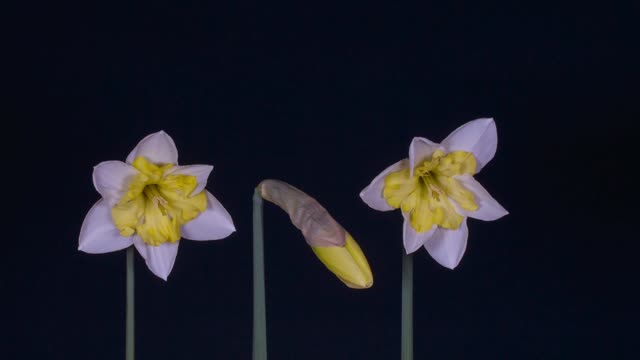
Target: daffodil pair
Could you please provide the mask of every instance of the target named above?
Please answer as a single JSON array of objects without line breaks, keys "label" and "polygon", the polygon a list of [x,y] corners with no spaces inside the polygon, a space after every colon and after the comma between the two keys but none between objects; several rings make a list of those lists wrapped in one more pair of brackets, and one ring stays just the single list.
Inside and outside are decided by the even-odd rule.
[{"label": "daffodil pair", "polygon": [[[230,215],[213,195],[204,189],[213,167],[208,165],[178,166],[178,151],[170,136],[162,131],[145,137],[127,157],[126,162],[109,161],[98,164],[93,173],[94,185],[103,198],[96,203],[85,218],[80,235],[79,250],[90,253],[101,253],[119,250],[134,245],[154,274],[166,280],[174,265],[180,239],[203,240],[221,239],[235,231]],[[508,213],[473,177],[494,157],[497,145],[497,132],[493,119],[479,119],[461,126],[439,144],[422,137],[415,137],[409,146],[409,157],[388,167],[361,192],[360,196],[370,207],[382,211],[401,209],[404,218],[403,237],[406,252],[411,253],[424,246],[434,259],[445,267],[456,268],[465,252],[468,236],[467,217],[490,221],[504,216]],[[264,192],[279,183],[265,182],[262,187],[265,195],[291,214],[314,207],[307,205],[296,208],[294,199],[303,197],[279,198]],[[310,228],[303,229],[299,219],[293,223],[300,228],[314,250],[325,263],[328,255],[324,248],[337,243],[325,242],[321,244],[307,236]],[[350,235],[345,232],[343,236],[334,236],[343,245],[352,243]],[[300,191],[294,188],[287,193],[299,195]]]},{"label": "daffodil pair", "polygon": [[[94,169],[93,179],[95,187],[102,197],[87,214],[80,233],[79,250],[89,253],[105,253],[135,246],[152,272],[159,277],[166,280],[174,265],[180,239],[214,240],[226,237],[236,230],[231,217],[217,199],[205,189],[212,166],[206,165],[179,166],[177,149],[172,139],[162,131],[145,137],[127,157],[126,162],[109,161],[98,164]],[[439,144],[422,137],[415,137],[409,146],[409,157],[390,166],[374,179],[359,195],[373,209],[384,211],[400,209],[404,218],[403,237],[405,252],[410,254],[423,246],[438,263],[452,269],[458,265],[466,249],[468,234],[467,217],[490,221],[504,216],[508,213],[473,177],[494,157],[497,145],[497,132],[493,119],[479,119],[461,126]],[[288,213],[293,224],[297,227],[322,263],[349,287],[358,289],[369,288],[373,282],[372,272],[362,251],[350,234],[342,228],[318,202],[297,188],[278,180],[265,180],[258,185],[256,193],[261,202],[254,204],[254,249],[254,286],[260,293],[254,293],[254,343],[262,344],[256,353],[254,344],[254,359],[266,359],[266,338],[264,306],[264,284],[262,256],[262,236],[261,197],[274,203]],[[403,271],[403,338],[413,339],[404,332],[411,327],[411,302],[412,294],[410,257],[405,256]],[[403,359],[412,359],[411,340],[403,348]],[[127,330],[127,354],[133,354],[132,332]],[[132,296],[128,302],[127,315],[133,324]],[[128,256],[128,268],[133,270],[132,256]],[[128,286],[133,284],[133,278],[128,271]]]}]

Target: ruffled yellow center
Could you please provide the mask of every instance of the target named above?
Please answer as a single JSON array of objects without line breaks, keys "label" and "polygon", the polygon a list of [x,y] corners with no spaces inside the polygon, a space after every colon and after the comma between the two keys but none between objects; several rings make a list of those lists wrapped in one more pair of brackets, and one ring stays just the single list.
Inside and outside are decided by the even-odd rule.
[{"label": "ruffled yellow center", "polygon": [[411,177],[409,168],[390,173],[385,177],[383,195],[388,204],[395,208],[401,208],[405,214],[409,214],[411,226],[418,232],[424,232],[430,230],[434,225],[449,229],[458,229],[464,217],[456,212],[456,208],[450,200],[454,200],[463,210],[475,211],[478,207],[471,192],[462,186],[453,176],[467,174],[474,175],[476,168],[476,161],[472,153],[457,150],[446,155],[439,149],[429,158],[417,163]]},{"label": "ruffled yellow center", "polygon": [[122,236],[139,235],[146,244],[157,246],[166,242],[174,242],[180,239],[180,226],[194,219],[207,208],[207,199],[204,191],[194,195],[191,194],[197,186],[197,180],[194,176],[173,174],[169,170],[173,168],[173,164],[157,165],[149,162],[143,157],[137,157],[132,164],[139,172],[131,181],[127,192],[112,210],[112,218],[117,228]]}]

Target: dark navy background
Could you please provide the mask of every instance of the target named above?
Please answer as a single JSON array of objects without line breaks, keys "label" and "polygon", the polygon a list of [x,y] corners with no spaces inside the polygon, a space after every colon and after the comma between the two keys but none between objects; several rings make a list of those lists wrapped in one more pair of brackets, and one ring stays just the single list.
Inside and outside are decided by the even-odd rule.
[{"label": "dark navy background", "polygon": [[204,163],[216,166],[207,186],[232,214],[238,232],[218,242],[182,242],[174,269],[166,283],[152,275],[137,256],[136,350],[139,359],[250,359],[251,349],[251,198],[254,186],[264,178],[281,178],[314,196],[355,236],[370,261],[375,278],[374,288],[362,291],[349,290],[321,265],[282,211],[271,205],[265,205],[268,342],[270,359],[399,359],[400,277],[403,223],[399,212],[381,213],[368,208],[357,195],[383,168],[405,156],[414,135],[439,141],[458,126],[478,117],[495,117],[499,140],[497,157],[476,177],[511,213],[495,223],[471,220],[467,254],[454,272],[438,266],[422,249],[415,256],[415,359],[617,359],[638,357],[638,257],[636,168],[638,163],[638,6],[632,2],[593,3],[446,1],[420,6],[344,2],[340,5],[155,1],[145,5],[85,2],[28,3],[13,16],[5,53],[10,92],[3,120],[19,129],[2,134],[10,148],[5,171],[5,205],[13,214],[5,223],[2,287],[5,301],[2,347],[7,359],[124,359],[125,252],[91,256],[75,250],[82,219],[99,196],[91,182],[92,166],[104,160],[123,159],[142,137],[163,128],[176,140],[182,164]]}]

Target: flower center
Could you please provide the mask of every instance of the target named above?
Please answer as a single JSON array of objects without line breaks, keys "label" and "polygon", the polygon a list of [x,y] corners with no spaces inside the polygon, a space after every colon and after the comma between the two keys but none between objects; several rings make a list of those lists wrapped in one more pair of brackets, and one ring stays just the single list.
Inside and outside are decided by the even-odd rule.
[{"label": "flower center", "polygon": [[473,175],[476,169],[476,161],[472,153],[457,151],[445,155],[442,151],[438,150],[429,158],[423,160],[416,165],[412,177],[409,168],[390,173],[385,178],[383,196],[389,205],[395,208],[401,208],[403,212],[409,215],[411,225],[416,232],[422,232],[429,231],[434,225],[449,229],[458,229],[464,217],[457,212],[456,205],[463,209],[471,211],[477,210],[478,206],[475,202],[472,193],[466,189],[455,179],[456,175],[468,174]]},{"label": "flower center", "polygon": [[173,174],[173,164],[168,164],[160,166],[149,162],[143,157],[137,157],[132,164],[139,172],[129,183],[129,189],[112,210],[112,218],[121,235],[126,236],[139,235],[144,242],[150,245],[157,246],[166,242],[174,242],[180,239],[180,227],[195,218],[206,209],[207,202],[206,195],[204,191],[194,195],[192,193],[198,185],[195,176],[177,174]]},{"label": "flower center", "polygon": [[158,185],[146,185],[143,191],[143,193],[146,202],[149,201],[153,203],[157,207],[158,207],[163,214],[167,214],[167,209],[168,201],[162,197],[158,189]]}]

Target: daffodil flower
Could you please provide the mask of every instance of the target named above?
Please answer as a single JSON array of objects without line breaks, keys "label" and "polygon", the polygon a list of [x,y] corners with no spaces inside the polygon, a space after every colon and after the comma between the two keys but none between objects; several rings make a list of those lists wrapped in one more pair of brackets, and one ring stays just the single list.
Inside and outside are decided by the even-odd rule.
[{"label": "daffodil flower", "polygon": [[326,209],[315,200],[300,190],[286,183],[276,180],[263,180],[258,187],[263,198],[277,205],[288,213],[294,226],[300,229],[306,241],[316,255],[327,268],[332,272],[346,285],[351,288],[362,289],[371,287],[373,283],[373,276],[367,260],[359,246],[350,234],[339,224],[333,219]]},{"label": "daffodil flower", "polygon": [[372,208],[381,211],[401,209],[404,219],[403,236],[405,251],[409,254],[424,246],[431,256],[441,265],[451,269],[458,265],[466,249],[468,233],[467,217],[488,221],[496,220],[509,213],[473,178],[496,154],[497,142],[497,134],[495,122],[491,119],[477,119],[458,128],[439,144],[421,137],[414,138],[410,145],[408,159],[404,159],[390,166],[375,178],[360,194],[364,202]]},{"label": "daffodil flower", "polygon": [[178,166],[178,150],[171,136],[161,131],[145,137],[133,150],[124,161],[105,161],[94,167],[93,182],[96,189],[102,196],[85,217],[79,237],[79,250],[88,253],[105,253],[120,250],[133,245],[144,259],[150,270],[157,276],[166,280],[173,267],[181,238],[193,240],[213,240],[225,238],[236,230],[227,211],[213,195],[204,189],[213,166],[207,165]]}]

